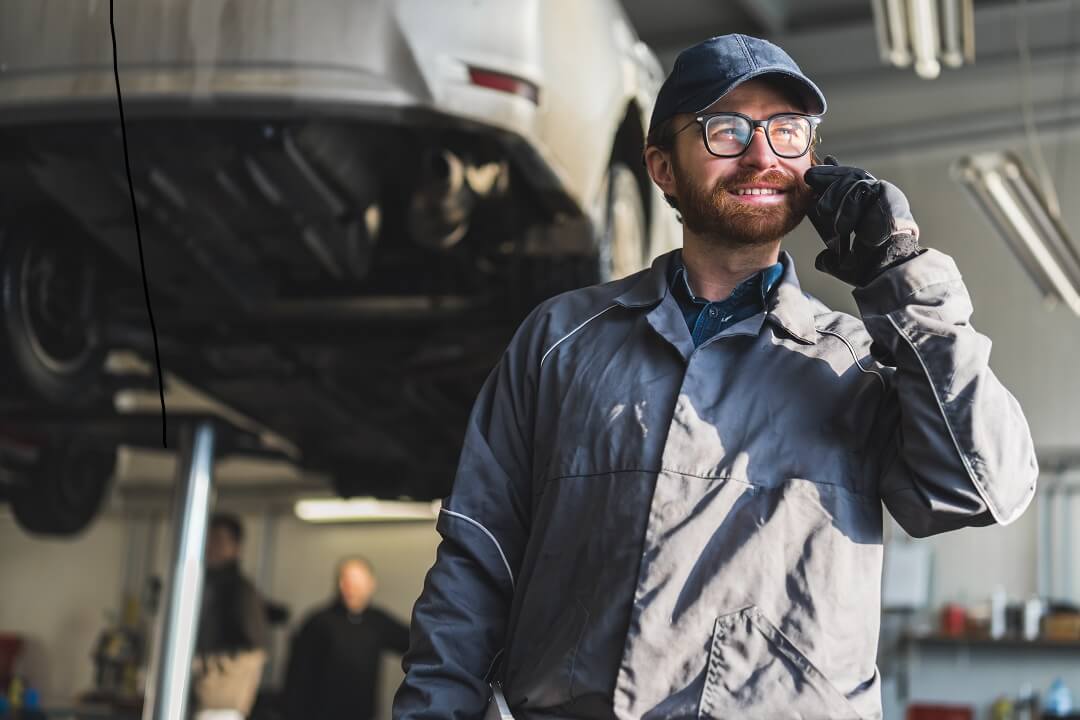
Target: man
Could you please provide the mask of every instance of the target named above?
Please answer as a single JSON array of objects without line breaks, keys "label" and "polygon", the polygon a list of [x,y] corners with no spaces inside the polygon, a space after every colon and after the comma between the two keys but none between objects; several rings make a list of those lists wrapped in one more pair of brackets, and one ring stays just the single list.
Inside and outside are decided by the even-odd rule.
[{"label": "man", "polygon": [[409,628],[369,603],[378,583],[371,566],[364,558],[351,558],[340,563],[337,574],[338,597],[327,607],[315,613],[305,621],[294,640],[286,678],[285,693],[286,717],[290,720],[369,720],[377,716],[376,699],[378,688],[380,654],[388,650],[400,654],[408,649]]},{"label": "man", "polygon": [[195,659],[196,720],[241,720],[248,715],[254,702],[266,656],[265,650],[268,638],[266,607],[251,581],[241,573],[239,566],[244,536],[243,524],[234,514],[218,513],[212,517],[208,531],[206,557],[207,566]]},{"label": "man", "polygon": [[[645,153],[649,173],[683,217],[684,246],[635,276],[548,299],[526,319],[482,390],[472,415],[455,485],[438,521],[443,540],[414,611],[412,644],[394,710],[397,718],[476,718],[484,713],[489,680],[498,681],[516,718],[880,718],[882,706],[876,666],[884,507],[915,536],[1015,520],[1032,498],[1037,472],[1028,426],[1017,404],[988,368],[989,340],[971,328],[969,296],[952,259],[922,245],[901,190],[854,167],[810,164],[815,128],[826,108],[825,97],[780,48],[759,39],[728,34],[683,51],[657,97]],[[779,242],[807,213],[827,244],[816,267],[852,284],[862,319],[833,311],[801,291],[791,259]]]}]

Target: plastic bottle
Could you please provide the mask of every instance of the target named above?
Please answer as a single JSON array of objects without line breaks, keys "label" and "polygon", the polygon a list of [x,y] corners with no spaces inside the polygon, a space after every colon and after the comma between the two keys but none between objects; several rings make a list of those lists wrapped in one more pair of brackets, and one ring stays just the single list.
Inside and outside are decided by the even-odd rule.
[{"label": "plastic bottle", "polygon": [[1056,678],[1052,683],[1047,693],[1043,707],[1043,712],[1046,717],[1064,717],[1071,714],[1073,706],[1072,696],[1069,689],[1061,678]]},{"label": "plastic bottle", "polygon": [[993,592],[991,598],[991,613],[990,634],[992,639],[1000,639],[1005,636],[1006,628],[1006,610],[1007,598],[1004,588],[998,585]]},{"label": "plastic bottle", "polygon": [[22,704],[23,684],[21,678],[16,675],[12,680],[8,690],[8,697],[11,708],[16,710],[20,709]]},{"label": "plastic bottle", "polygon": [[1023,617],[1023,636],[1026,641],[1033,641],[1039,638],[1041,628],[1040,625],[1042,617],[1044,613],[1044,607],[1041,598],[1032,595],[1026,602],[1024,606]]}]

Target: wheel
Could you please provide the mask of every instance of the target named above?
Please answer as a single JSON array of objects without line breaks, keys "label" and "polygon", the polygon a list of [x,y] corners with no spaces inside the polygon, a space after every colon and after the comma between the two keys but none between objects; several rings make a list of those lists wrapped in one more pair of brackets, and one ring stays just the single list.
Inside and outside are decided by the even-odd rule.
[{"label": "wheel", "polygon": [[0,343],[4,364],[9,366],[4,373],[16,394],[58,405],[83,407],[98,399],[99,381],[103,373],[105,353],[97,310],[97,262],[85,243],[65,242],[38,229],[39,237],[32,235],[27,224],[11,226],[0,234]]},{"label": "wheel", "polygon": [[55,442],[43,451],[38,463],[26,472],[20,487],[13,491],[10,499],[14,516],[23,529],[34,534],[67,536],[79,533],[87,527],[98,513],[109,489],[116,463],[116,447],[90,445],[86,440],[76,440],[66,444]]},{"label": "wheel", "polygon": [[603,232],[597,262],[597,275],[600,282],[619,279],[642,269],[648,260],[648,230],[644,202],[636,176],[625,164],[617,162],[612,164],[608,175]]}]

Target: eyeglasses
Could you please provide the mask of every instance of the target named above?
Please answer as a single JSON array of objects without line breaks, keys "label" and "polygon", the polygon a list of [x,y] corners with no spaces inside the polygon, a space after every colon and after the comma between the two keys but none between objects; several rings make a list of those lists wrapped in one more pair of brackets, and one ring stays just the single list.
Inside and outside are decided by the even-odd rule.
[{"label": "eyeglasses", "polygon": [[698,116],[674,134],[680,133],[696,123],[701,124],[703,141],[708,152],[716,157],[731,158],[743,154],[749,146],[758,127],[762,127],[770,148],[779,157],[790,159],[804,156],[811,147],[816,126],[821,122],[821,117],[794,113],[786,113],[774,115],[764,120],[755,120],[741,113],[725,112]]}]

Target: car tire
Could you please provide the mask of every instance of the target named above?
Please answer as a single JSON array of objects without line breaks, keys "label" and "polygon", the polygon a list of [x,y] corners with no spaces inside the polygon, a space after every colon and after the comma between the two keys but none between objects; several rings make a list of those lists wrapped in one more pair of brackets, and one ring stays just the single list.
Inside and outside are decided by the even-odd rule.
[{"label": "car tire", "polygon": [[606,196],[596,268],[597,281],[605,282],[622,278],[641,270],[648,260],[648,227],[644,200],[637,177],[625,163],[617,162],[610,166],[606,186]]},{"label": "car tire", "polygon": [[99,512],[110,487],[116,463],[116,448],[109,446],[95,446],[81,439],[65,444],[55,442],[45,449],[36,465],[27,470],[20,486],[12,492],[10,500],[13,513],[18,524],[28,532],[41,535],[66,536],[78,534],[88,527]]},{"label": "car tire", "polygon": [[100,399],[100,386],[104,371],[105,350],[97,308],[98,262],[86,243],[73,243],[61,238],[62,230],[53,235],[40,228],[31,229],[25,224],[16,224],[0,230],[0,369],[4,376],[5,394],[65,407],[85,407]]}]

